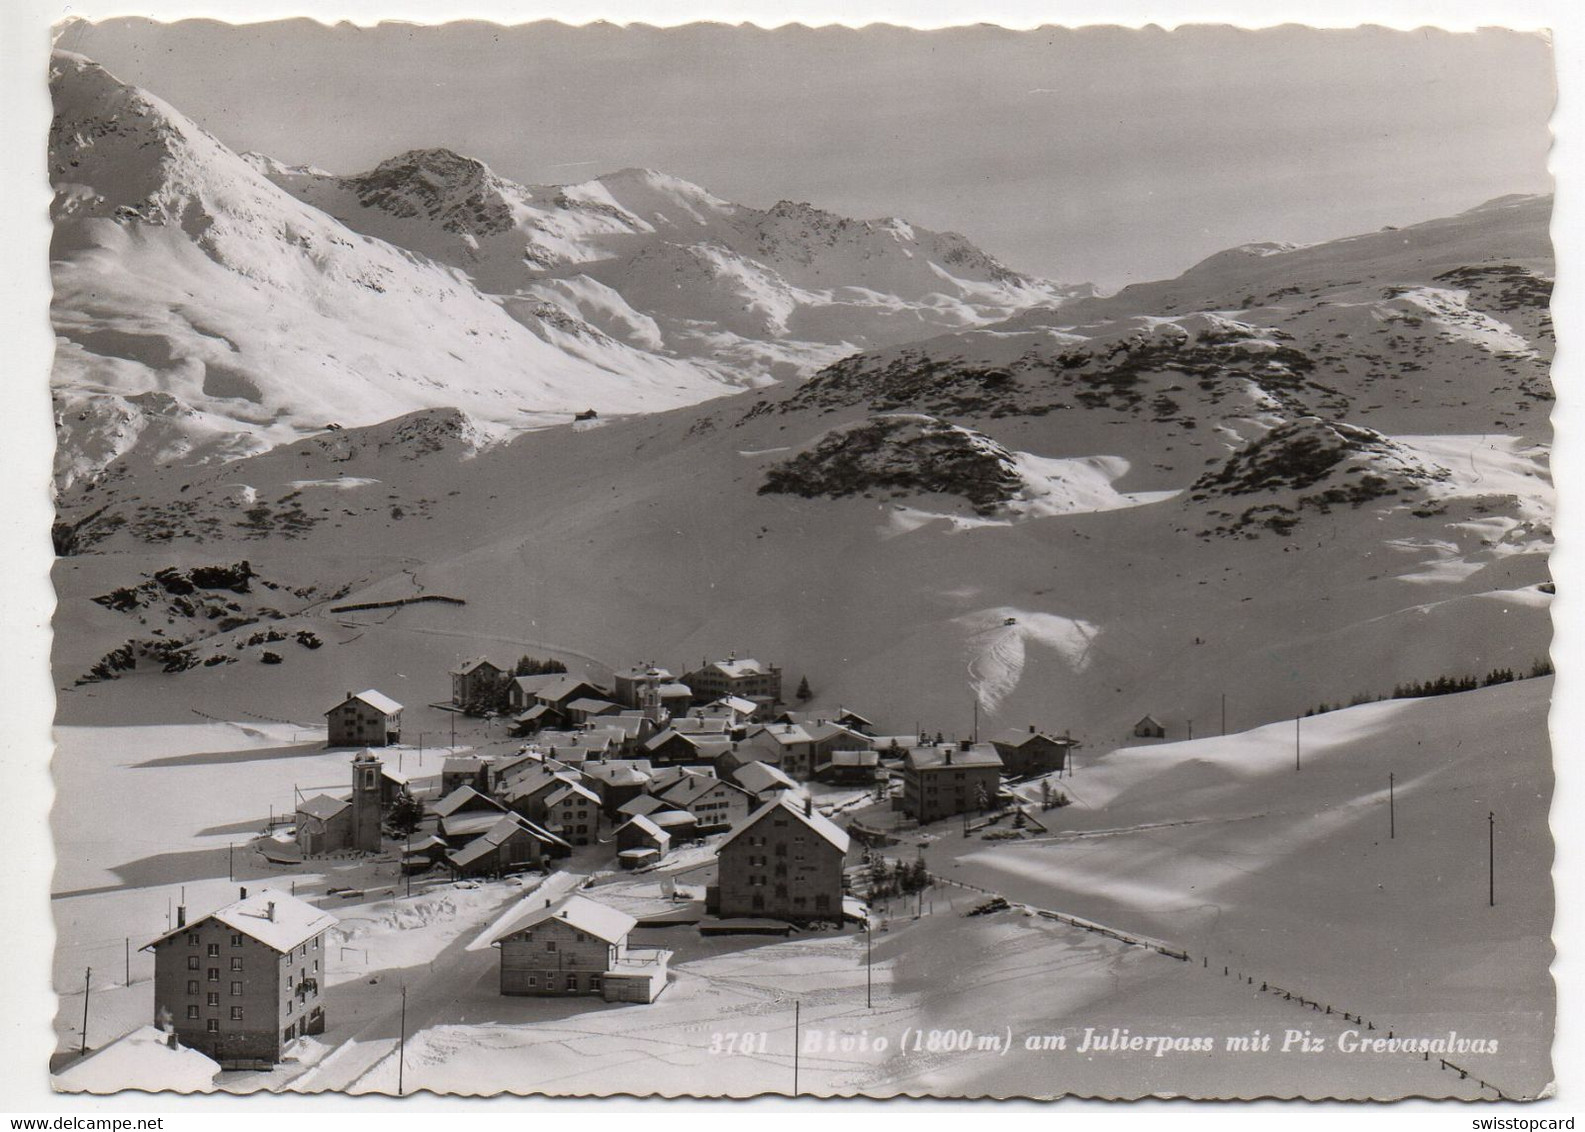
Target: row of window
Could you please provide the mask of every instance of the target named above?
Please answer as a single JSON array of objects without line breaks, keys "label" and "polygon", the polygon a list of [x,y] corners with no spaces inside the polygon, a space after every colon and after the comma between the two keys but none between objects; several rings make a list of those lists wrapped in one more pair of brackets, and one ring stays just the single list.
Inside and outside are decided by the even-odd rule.
[{"label": "row of window", "polygon": [[[550,990],[563,989],[567,991],[576,991],[580,989],[579,982],[580,976],[575,973],[569,973],[564,976],[557,974],[545,974],[545,989]],[[602,988],[602,977],[598,974],[590,974],[587,978],[587,990],[598,991]],[[530,988],[539,988],[539,976],[531,974],[527,977],[526,985]]]},{"label": "row of window", "polygon": [[[231,933],[230,938],[230,947],[241,947],[245,945],[246,936],[242,933]],[[319,947],[319,939],[316,935],[310,942],[298,946],[297,952],[305,955],[310,947],[316,951]],[[188,931],[187,936],[187,943],[191,946],[198,946],[202,943],[201,934],[197,931]],[[219,942],[211,942],[206,945],[206,955],[211,956],[220,956],[221,948]],[[290,958],[292,954],[289,950],[285,958]]]},{"label": "row of window", "polygon": [[[191,971],[201,970],[201,961],[199,955],[188,956],[187,969]],[[230,964],[230,971],[239,972],[243,971],[243,957],[232,957]],[[218,981],[220,968],[216,967],[209,967],[208,972],[209,981]]]},{"label": "row of window", "polygon": [[[199,1006],[195,1004],[188,1004],[186,1011],[186,1017],[190,1020],[196,1020],[200,1018]],[[242,1006],[232,1006],[230,1010],[230,1018],[234,1021],[241,1021],[245,1019]],[[219,1031],[219,1018],[210,1018],[205,1029],[211,1032]],[[210,1006],[218,1005],[218,1002],[211,1002]]]}]

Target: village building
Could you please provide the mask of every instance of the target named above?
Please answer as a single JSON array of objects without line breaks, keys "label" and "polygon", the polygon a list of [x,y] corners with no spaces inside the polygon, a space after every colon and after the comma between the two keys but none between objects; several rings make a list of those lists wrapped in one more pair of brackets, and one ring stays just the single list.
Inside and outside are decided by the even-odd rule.
[{"label": "village building", "polygon": [[702,835],[698,829],[698,819],[690,812],[673,808],[664,804],[661,808],[646,815],[654,824],[666,832],[670,836],[673,846],[695,839]]},{"label": "village building", "polygon": [[737,747],[738,755],[746,761],[762,761],[776,765],[793,778],[806,782],[812,776],[814,764],[813,751],[814,739],[803,725],[788,722],[767,724],[751,732]]},{"label": "village building", "polygon": [[581,726],[600,717],[618,715],[622,709],[620,705],[600,697],[579,697],[568,702],[565,711],[570,723],[575,726]]},{"label": "village building", "polygon": [[693,715],[704,718],[718,718],[726,721],[728,729],[733,730],[746,727],[753,719],[760,707],[754,702],[738,696],[724,696],[702,707],[693,709]]},{"label": "village building", "polygon": [[561,788],[549,793],[543,800],[544,824],[546,828],[574,846],[587,845],[596,840],[601,812],[599,796],[576,780],[564,781]]},{"label": "village building", "polygon": [[729,777],[752,797],[756,806],[769,801],[783,793],[798,791],[799,784],[777,766],[757,761],[738,766]]},{"label": "village building", "polygon": [[984,812],[996,804],[1003,766],[996,749],[989,743],[975,743],[965,740],[920,745],[910,748],[904,758],[902,807],[905,813],[922,824],[961,814]]},{"label": "village building", "polygon": [[609,1001],[651,1003],[666,988],[670,950],[630,948],[627,938],[637,923],[632,916],[580,895],[573,895],[555,904],[543,904],[534,896],[525,897],[519,911],[493,929],[491,943],[500,950],[500,990],[503,995],[552,996],[594,996]]},{"label": "village building", "polygon": [[198,1051],[180,1044],[175,1031],[144,1024],[52,1074],[52,1089],[62,1093],[110,1094],[130,1089],[151,1092],[199,1093],[214,1091],[216,1077],[223,1069],[218,1062]]},{"label": "village building", "polygon": [[536,696],[540,689],[547,687],[559,681],[563,674],[551,673],[522,676],[514,676],[508,681],[507,694],[508,710],[515,713],[525,711],[537,703]]},{"label": "village building", "polygon": [[642,747],[643,755],[657,767],[686,765],[701,766],[713,765],[715,757],[732,748],[734,741],[723,735],[681,732],[669,727],[646,740]]},{"label": "village building", "polygon": [[501,816],[507,812],[507,808],[499,802],[469,786],[461,786],[430,807],[437,820],[437,833],[449,843],[457,847],[486,830]]},{"label": "village building", "polygon": [[[675,676],[667,670],[653,664],[643,663],[613,673],[613,689],[612,698],[628,708],[643,710],[652,699],[645,694],[650,690],[658,690],[661,685],[673,682]],[[657,697],[652,700],[654,706],[659,706]]]},{"label": "village building", "polygon": [[994,736],[990,741],[1002,759],[1005,773],[1013,777],[1023,777],[1063,771],[1067,768],[1069,755],[1076,744],[1071,738],[1054,736],[1038,731],[1032,723],[1025,732],[1014,728]]},{"label": "village building", "polygon": [[840,708],[833,721],[839,724],[865,736],[874,737],[875,725],[870,719],[851,709]]},{"label": "village building", "polygon": [[372,688],[356,694],[348,693],[343,701],[325,712],[329,747],[376,747],[394,745],[400,741],[403,706]]},{"label": "village building", "polygon": [[817,768],[823,763],[829,761],[829,756],[836,751],[863,751],[873,749],[874,743],[871,738],[834,721],[821,718],[810,724],[804,724],[804,728],[810,737],[810,754],[812,767]]},{"label": "village building", "polygon": [[540,762],[522,767],[498,783],[495,797],[510,810],[535,823],[549,828],[552,823],[548,805],[553,795],[559,797],[563,789],[573,784],[593,797],[598,808],[598,798],[581,785],[579,771],[567,768],[564,764]]},{"label": "village building", "polygon": [[466,661],[450,670],[452,686],[452,704],[459,708],[492,703],[498,694],[501,682],[506,672],[484,657],[478,657]]},{"label": "village building", "polygon": [[382,825],[389,794],[382,761],[368,748],[355,755],[352,764],[353,781],[350,802],[351,847],[364,852],[380,852],[382,845]]},{"label": "village building", "polygon": [[718,850],[718,884],[707,889],[707,910],[723,918],[773,918],[799,923],[815,920],[840,920],[843,915],[843,862],[849,846],[848,834],[814,809],[811,800],[782,796],[763,805],[742,822],[721,844]]},{"label": "village building", "polygon": [[1165,739],[1166,735],[1165,726],[1151,716],[1147,714],[1136,723],[1132,733],[1135,738]]},{"label": "village building", "polygon": [[337,799],[325,794],[319,794],[300,803],[295,814],[296,841],[305,857],[317,857],[349,849],[352,843],[352,803],[346,799]]},{"label": "village building", "polygon": [[489,792],[489,768],[491,759],[475,756],[453,756],[445,759],[442,765],[440,780],[441,797],[446,797],[462,786],[469,786],[480,792]]},{"label": "village building", "polygon": [[658,812],[663,812],[669,808],[663,800],[652,794],[647,793],[636,796],[619,806],[617,813],[618,820],[641,815],[652,815]]},{"label": "village building", "polygon": [[834,749],[815,766],[815,779],[831,785],[871,785],[878,781],[880,776],[880,755],[877,750],[867,749]]},{"label": "village building", "polygon": [[726,696],[738,697],[756,704],[761,718],[768,716],[780,702],[782,673],[779,667],[764,664],[752,658],[738,658],[730,654],[726,660],[704,662],[701,667],[683,676],[680,681],[691,690],[695,702],[705,704]]},{"label": "village building", "polygon": [[449,849],[447,842],[436,834],[429,834],[415,840],[410,837],[402,846],[401,869],[404,874],[424,872],[448,859]]},{"label": "village building", "polygon": [[652,787],[657,795],[669,808],[691,814],[696,820],[696,830],[701,835],[728,829],[746,817],[751,807],[752,796],[739,786],[704,772],[684,771],[677,780],[659,789]]},{"label": "village building", "polygon": [[449,863],[457,876],[501,876],[527,868],[542,868],[546,855],[563,855],[571,849],[566,841],[547,830],[514,814],[508,813],[499,815],[491,825],[461,848],[451,851],[448,856]]},{"label": "village building", "polygon": [[629,819],[617,828],[614,834],[619,853],[643,849],[654,850],[657,859],[664,856],[670,849],[672,836],[648,817],[639,815]]},{"label": "village building", "polygon": [[583,783],[599,796],[602,810],[607,816],[614,816],[621,805],[645,792],[653,771],[653,766],[646,760],[611,759],[586,761],[580,769]]},{"label": "village building", "polygon": [[154,1018],[168,1018],[179,1042],[228,1067],[261,1066],[278,1062],[286,1046],[298,1037],[324,1032],[323,966],[328,954],[326,931],[337,922],[335,916],[293,896],[265,890],[249,895],[245,888],[239,899],[189,924],[183,907],[178,910],[176,927],[144,946],[155,958]]}]

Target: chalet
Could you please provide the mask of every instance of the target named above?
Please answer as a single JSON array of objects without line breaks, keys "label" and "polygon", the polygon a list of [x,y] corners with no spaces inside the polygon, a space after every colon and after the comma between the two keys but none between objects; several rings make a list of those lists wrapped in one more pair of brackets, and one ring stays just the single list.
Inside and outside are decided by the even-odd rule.
[{"label": "chalet", "polygon": [[603,759],[620,753],[624,738],[623,731],[615,728],[594,727],[582,730],[568,730],[542,731],[530,744],[551,757],[570,764],[581,763],[590,758]]},{"label": "chalet", "polygon": [[1038,731],[1032,723],[1026,731],[1012,729],[994,736],[990,741],[1002,759],[1006,775],[1017,777],[1038,775],[1067,769],[1069,755],[1076,744],[1071,738],[1054,736]]},{"label": "chalet", "polygon": [[749,700],[736,696],[725,696],[699,708],[694,709],[693,714],[704,718],[719,718],[727,721],[728,729],[736,729],[745,726],[751,722],[759,709],[759,705]]},{"label": "chalet", "polygon": [[779,768],[770,764],[756,761],[739,766],[731,775],[732,780],[752,797],[756,806],[770,800],[784,792],[797,791],[800,784]]},{"label": "chalet", "polygon": [[656,690],[663,718],[686,714],[695,701],[694,691],[686,684],[678,682],[667,682],[659,685]]},{"label": "chalet", "polygon": [[875,729],[873,721],[850,709],[839,709],[834,721],[851,730],[866,736],[873,736]]},{"label": "chalet", "polygon": [[498,783],[495,797],[510,810],[537,824],[546,825],[549,820],[547,806],[550,798],[570,784],[580,784],[580,776],[576,770],[566,769],[559,764],[536,763],[522,768]]},{"label": "chalet", "polygon": [[562,678],[562,674],[553,673],[511,677],[507,687],[508,710],[515,713],[525,711],[538,702],[536,697],[539,690],[556,683]]},{"label": "chalet", "polygon": [[781,699],[781,671],[778,667],[762,664],[757,660],[729,655],[725,660],[704,663],[700,668],[684,675],[680,681],[692,691],[694,702],[705,704],[726,696],[738,697],[756,703],[761,713],[772,712]]},{"label": "chalet", "polygon": [[710,717],[697,714],[673,716],[668,725],[672,730],[685,734],[700,736],[726,736],[734,729],[727,719],[720,717]]},{"label": "chalet", "polygon": [[810,737],[810,753],[812,768],[829,761],[829,756],[836,751],[868,751],[875,745],[871,738],[834,721],[819,719],[813,724],[805,724],[804,728]]},{"label": "chalet", "polygon": [[416,840],[410,838],[403,844],[401,852],[401,872],[406,873],[421,873],[448,859],[449,854],[447,842],[433,833]]},{"label": "chalet", "polygon": [[343,701],[325,712],[329,747],[373,747],[393,745],[400,741],[403,706],[372,688],[356,694],[348,693]]},{"label": "chalet", "polygon": [[1163,724],[1147,714],[1136,723],[1132,733],[1134,737],[1141,738],[1164,739],[1166,735],[1166,730]]},{"label": "chalet", "polygon": [[651,794],[644,793],[636,796],[619,806],[617,813],[618,819],[642,815],[652,815],[658,812],[662,812],[670,808],[661,799]]},{"label": "chalet", "polygon": [[500,948],[500,988],[502,995],[556,996],[597,996],[609,1001],[651,1003],[666,987],[670,950],[630,948],[627,939],[636,922],[632,916],[583,896],[573,895],[556,904],[543,903],[532,895],[523,900],[519,911],[491,929],[491,945]]},{"label": "chalet", "polygon": [[902,802],[904,812],[923,824],[950,816],[989,810],[997,799],[1003,767],[1000,756],[992,745],[965,740],[958,743],[947,742],[926,744],[910,748],[905,755],[903,769],[904,790]]},{"label": "chalet", "polygon": [[477,657],[464,662],[450,670],[452,686],[452,704],[459,708],[475,705],[487,705],[492,706],[506,672],[484,657]]},{"label": "chalet", "polygon": [[441,797],[448,796],[462,786],[468,786],[481,793],[488,792],[490,760],[482,757],[459,757],[446,758],[442,765],[440,780]]},{"label": "chalet", "polygon": [[706,890],[709,911],[723,918],[766,917],[801,922],[842,918],[843,863],[849,844],[848,834],[814,809],[810,799],[797,800],[784,796],[763,804],[723,841],[718,850],[718,884]]},{"label": "chalet", "polygon": [[547,855],[563,855],[571,849],[565,840],[515,814],[501,814],[490,826],[460,849],[449,852],[448,861],[457,876],[499,876],[525,868],[541,868]]},{"label": "chalet", "polygon": [[324,1032],[323,967],[328,951],[326,932],[337,922],[335,916],[293,896],[262,889],[251,896],[243,888],[241,898],[188,925],[184,908],[178,908],[176,927],[144,946],[155,958],[154,1003],[156,1018],[169,1017],[179,1042],[230,1068],[278,1063],[286,1046],[300,1036]]},{"label": "chalet", "polygon": [[215,1091],[215,1079],[222,1070],[221,1064],[197,1050],[181,1045],[174,1030],[166,1030],[153,1025],[142,1025],[52,1074],[51,1087],[56,1092],[76,1094],[108,1094],[130,1089],[153,1092],[201,1093]]},{"label": "chalet", "polygon": [[572,845],[587,845],[596,840],[601,813],[599,796],[576,780],[563,782],[560,789],[551,792],[543,799],[544,821],[545,827]]},{"label": "chalet", "polygon": [[743,788],[710,774],[688,771],[677,781],[658,792],[657,796],[671,808],[695,816],[697,833],[704,834],[729,829],[748,815],[752,796]]},{"label": "chalet", "polygon": [[873,749],[839,749],[831,752],[815,767],[815,779],[833,785],[871,785],[880,778],[880,753]]},{"label": "chalet", "polygon": [[534,702],[566,714],[569,703],[580,698],[606,698],[606,690],[584,679],[560,673],[552,682],[539,687],[533,694]]},{"label": "chalet", "polygon": [[776,723],[765,725],[750,733],[738,746],[739,755],[749,761],[764,761],[778,766],[791,777],[800,780],[810,779],[813,771],[813,738],[803,725],[792,723]]},{"label": "chalet", "polygon": [[712,765],[716,757],[732,747],[733,741],[724,735],[690,734],[668,728],[652,736],[642,744],[643,755],[656,766],[694,765],[699,766]]},{"label": "chalet", "polygon": [[671,842],[671,835],[647,817],[640,815],[631,818],[615,830],[615,838],[619,852],[640,849],[650,849],[655,851],[658,856],[664,856],[669,850]]},{"label": "chalet", "polygon": [[621,805],[644,792],[653,771],[652,765],[646,760],[587,760],[580,769],[583,783],[599,796],[603,812],[613,817]]},{"label": "chalet", "polygon": [[591,696],[573,699],[566,704],[565,712],[571,724],[579,726],[599,717],[618,714],[621,710],[621,706],[604,698]]},{"label": "chalet", "polygon": [[299,803],[295,814],[296,840],[305,857],[316,857],[348,849],[352,843],[352,804],[350,800],[333,798],[325,794],[320,794]]},{"label": "chalet", "polygon": [[457,847],[481,833],[508,811],[501,803],[469,786],[464,786],[456,789],[432,807],[432,812],[438,817],[437,832],[444,840]]},{"label": "chalet", "polygon": [[559,728],[566,725],[567,717],[559,709],[536,703],[523,710],[510,716],[510,734],[517,737],[530,736],[546,728]]}]

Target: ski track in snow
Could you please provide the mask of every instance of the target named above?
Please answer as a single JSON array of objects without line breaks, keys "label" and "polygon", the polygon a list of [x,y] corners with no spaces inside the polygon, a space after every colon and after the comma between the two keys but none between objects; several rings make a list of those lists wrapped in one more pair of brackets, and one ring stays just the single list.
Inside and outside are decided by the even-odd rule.
[{"label": "ski track in snow", "polygon": [[967,629],[966,643],[972,651],[966,667],[971,687],[982,708],[991,712],[1017,688],[1027,661],[1026,641],[1047,646],[1059,654],[1075,672],[1083,671],[1089,664],[1089,648],[1099,629],[1091,623],[1048,613],[1026,611],[1011,607],[997,607],[959,617],[955,623]]}]

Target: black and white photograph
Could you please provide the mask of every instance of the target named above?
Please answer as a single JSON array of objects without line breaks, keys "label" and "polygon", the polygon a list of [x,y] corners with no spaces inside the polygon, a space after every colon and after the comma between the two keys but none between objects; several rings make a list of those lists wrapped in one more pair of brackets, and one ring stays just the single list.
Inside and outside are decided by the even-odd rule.
[{"label": "black and white photograph", "polygon": [[1554,116],[1561,49],[1544,26],[1123,26],[855,23],[232,20],[62,13],[11,62],[47,85],[48,328],[48,368],[11,374],[49,400],[47,664],[48,783],[44,901],[52,1047],[7,1072],[62,1098],[126,1093],[393,1097],[1445,1100],[1504,1116],[1557,1097],[1558,954],[1554,775],[1578,737],[1554,726],[1554,407]]}]

